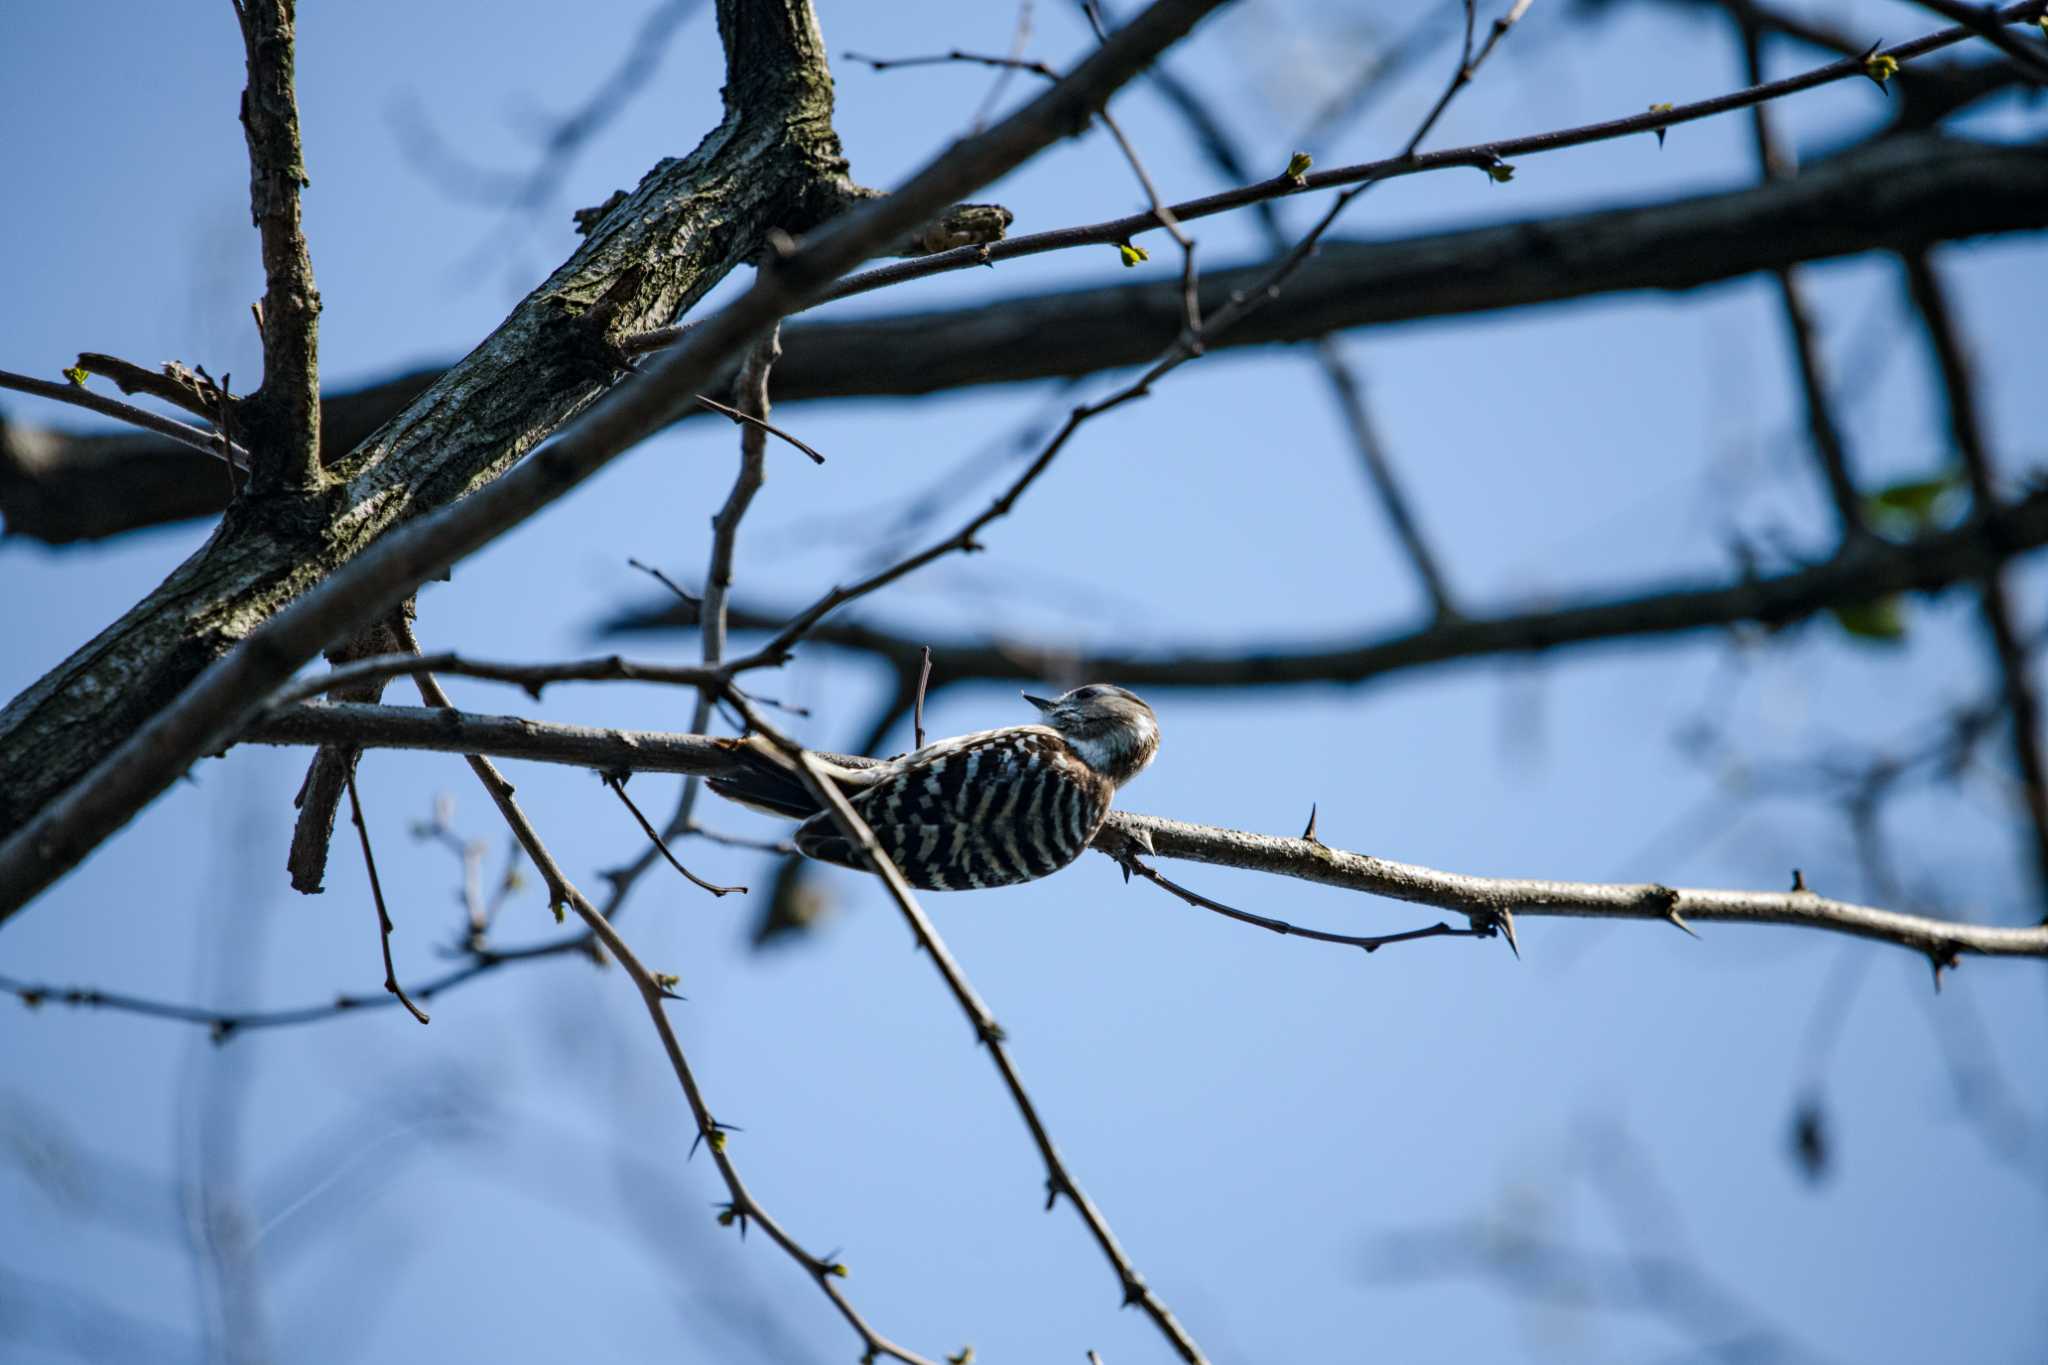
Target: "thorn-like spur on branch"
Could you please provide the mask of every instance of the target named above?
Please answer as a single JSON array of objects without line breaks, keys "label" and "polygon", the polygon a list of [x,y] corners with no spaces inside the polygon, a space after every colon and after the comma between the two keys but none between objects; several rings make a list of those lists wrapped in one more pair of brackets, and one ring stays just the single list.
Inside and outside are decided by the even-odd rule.
[{"label": "thorn-like spur on branch", "polygon": [[[271,603],[305,592],[266,620],[245,601],[246,581],[186,600],[205,550],[130,614],[9,707],[0,730],[0,766],[34,775],[0,793],[0,919],[10,915],[87,855],[198,759],[239,733],[267,695],[330,641],[389,610],[422,583],[549,505],[666,423],[691,395],[706,390],[774,321],[811,302],[872,251],[1055,143],[1224,0],[1158,0],[1057,85],[987,131],[956,143],[895,192],[828,221],[725,308],[700,323],[641,377],[606,394],[557,439],[521,460],[532,441],[602,390],[615,363],[594,371],[588,345],[578,351],[580,380],[572,386],[540,381],[519,354],[532,329],[508,322],[472,358],[517,407],[551,409],[503,424],[478,488],[428,481],[441,500],[423,506],[398,490],[394,457],[394,433],[373,443],[378,469],[365,475],[381,493],[365,503],[344,563],[318,557],[295,565],[296,583],[275,583],[256,553],[238,561],[240,574],[262,574]],[[691,288],[653,301],[626,287],[657,268],[643,257],[621,269],[590,306],[630,297],[619,330],[660,302],[671,312],[709,288],[722,269],[694,276]],[[638,194],[687,193],[706,168],[687,159],[650,175]],[[192,647],[192,614],[231,607],[236,629],[221,624],[216,661]],[[611,257],[623,244],[613,238],[646,215],[612,213],[577,253]],[[556,309],[566,283],[559,274],[522,308]],[[737,64],[729,100],[765,72]],[[465,405],[421,401],[408,410],[411,420]],[[75,714],[82,688],[98,712],[84,730]],[[236,536],[216,536],[209,544],[230,558],[242,549]],[[123,648],[125,635],[152,631],[155,648]],[[823,95],[813,80],[805,106],[814,120]],[[435,436],[437,459],[450,439],[445,429]],[[164,610],[163,594],[179,599],[179,613]],[[106,706],[107,697],[128,698],[128,709]],[[682,261],[663,258],[658,267],[684,270]],[[817,40],[806,16],[802,38]],[[773,67],[774,53],[750,55]],[[285,546],[294,562],[304,547]],[[463,382],[453,371],[440,385]]]},{"label": "thorn-like spur on branch", "polygon": [[914,747],[921,750],[925,744],[924,712],[926,696],[932,670],[932,655],[929,646],[923,646],[913,706],[913,721]]}]

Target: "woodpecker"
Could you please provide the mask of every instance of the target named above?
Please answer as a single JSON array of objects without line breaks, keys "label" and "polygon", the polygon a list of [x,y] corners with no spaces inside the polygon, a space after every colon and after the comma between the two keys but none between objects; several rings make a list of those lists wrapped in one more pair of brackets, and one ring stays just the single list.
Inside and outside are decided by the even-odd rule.
[{"label": "woodpecker", "polygon": [[[1005,886],[1044,877],[1074,861],[1086,850],[1108,814],[1115,792],[1149,764],[1160,746],[1157,719],[1148,704],[1122,687],[1098,683],[1077,688],[1052,701],[1025,694],[1045,722],[967,733],[885,761],[814,753],[829,778],[841,787],[911,886],[943,891]],[[861,868],[860,854],[804,786],[789,758],[759,736],[731,742],[741,770],[708,780],[714,791],[741,804],[803,821],[794,836],[798,849],[811,858]]]}]

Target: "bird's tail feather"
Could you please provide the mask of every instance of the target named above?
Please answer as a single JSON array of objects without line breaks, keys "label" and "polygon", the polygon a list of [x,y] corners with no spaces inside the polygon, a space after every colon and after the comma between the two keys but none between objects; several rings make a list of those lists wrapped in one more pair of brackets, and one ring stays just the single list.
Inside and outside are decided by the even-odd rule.
[{"label": "bird's tail feather", "polygon": [[[822,807],[803,782],[792,761],[774,745],[757,735],[725,742],[737,765],[731,773],[706,779],[710,788],[728,800],[766,813],[803,821],[818,813]],[[827,774],[850,794],[871,784],[875,777],[867,771],[878,767],[882,760],[820,752],[813,754]]]}]

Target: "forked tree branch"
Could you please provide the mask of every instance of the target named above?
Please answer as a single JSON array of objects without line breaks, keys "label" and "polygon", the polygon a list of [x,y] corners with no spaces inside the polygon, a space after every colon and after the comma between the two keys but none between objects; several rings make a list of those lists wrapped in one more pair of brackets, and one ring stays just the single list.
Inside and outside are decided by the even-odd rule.
[{"label": "forked tree branch", "polygon": [[[329,641],[388,610],[425,580],[554,501],[666,422],[776,320],[816,298],[845,271],[1061,137],[1222,0],[1160,0],[1060,83],[1005,121],[956,145],[897,191],[834,219],[800,250],[765,270],[738,300],[705,321],[638,381],[621,385],[563,436],[500,477],[443,508],[394,529],[340,565],[196,676],[65,790],[61,781],[78,759],[11,802],[14,816],[32,815],[0,844],[0,919],[8,917],[166,788],[189,763],[230,739],[268,694]],[[31,692],[39,700],[67,673],[62,668]],[[498,382],[526,384],[515,366],[498,373]]]}]

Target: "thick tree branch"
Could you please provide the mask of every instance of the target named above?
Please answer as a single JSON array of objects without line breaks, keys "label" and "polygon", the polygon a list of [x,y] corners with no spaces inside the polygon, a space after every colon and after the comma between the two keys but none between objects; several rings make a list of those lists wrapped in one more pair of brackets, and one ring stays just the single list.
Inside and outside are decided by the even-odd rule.
[{"label": "thick tree branch", "polygon": [[[1283,296],[1208,344],[1211,349],[1311,340],[1341,329],[1465,314],[1642,289],[1687,290],[1791,263],[2048,226],[2048,146],[1990,146],[1924,134],[1883,140],[1804,168],[1795,180],[1644,205],[1370,243],[1327,240]],[[973,307],[844,321],[800,321],[787,325],[776,380],[777,401],[934,393],[967,386],[1062,377],[1150,361],[1182,326],[1181,290],[1175,281],[1018,296]],[[11,533],[59,543],[217,511],[223,504],[219,477],[171,443],[0,425],[0,510]],[[324,406],[328,449],[345,449],[439,377],[427,370],[330,398]],[[1205,315],[1271,271],[1270,261],[1205,272],[1199,292]]]},{"label": "thick tree branch", "polygon": [[[1346,852],[1310,838],[1282,838],[1116,811],[1096,843],[1117,858],[1144,853],[1312,881],[1495,920],[1505,914],[1599,917],[1680,923],[1718,921],[1799,925],[1826,929],[1907,947],[1947,965],[1959,953],[2048,958],[2048,926],[1989,926],[1939,920],[1834,900],[1803,890],[1782,893],[1677,889],[1656,884],[1614,884],[1468,876]],[[243,739],[266,744],[336,743],[495,755],[610,770],[623,768],[714,775],[734,768],[733,742],[697,735],[605,730],[500,716],[350,704],[293,706],[258,722]]]},{"label": "thick tree branch", "polygon": [[[826,226],[804,248],[760,273],[746,294],[703,323],[638,381],[622,386],[570,432],[507,474],[430,515],[417,517],[340,564],[303,566],[318,583],[208,665],[203,633],[177,619],[155,662],[172,676],[147,687],[121,666],[89,703],[104,712],[94,718],[58,717],[65,681],[109,652],[106,634],[0,714],[0,764],[31,777],[0,794],[0,828],[12,831],[0,848],[0,919],[19,908],[163,790],[190,762],[229,739],[270,691],[329,641],[394,606],[424,580],[552,502],[666,422],[769,325],[819,296],[830,283],[873,252],[1075,129],[1092,109],[1223,0],[1160,0],[1057,85],[1001,124],[956,145],[891,196],[870,202]],[[507,356],[476,380],[527,390],[542,382]],[[608,241],[624,215],[615,211],[593,232],[592,247]],[[160,610],[177,577],[136,612]],[[48,768],[18,762],[24,748],[48,757]],[[403,503],[416,489],[384,488],[388,502]],[[622,299],[591,301],[615,312],[626,305]],[[246,618],[257,604],[231,594]],[[127,705],[106,709],[107,694]],[[225,528],[214,544],[234,541]]]}]

